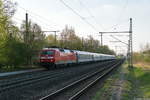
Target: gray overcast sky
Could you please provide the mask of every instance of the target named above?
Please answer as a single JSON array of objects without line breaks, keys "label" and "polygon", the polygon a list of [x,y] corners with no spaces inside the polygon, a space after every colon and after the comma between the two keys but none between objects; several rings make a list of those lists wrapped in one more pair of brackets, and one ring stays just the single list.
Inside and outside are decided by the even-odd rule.
[{"label": "gray overcast sky", "polygon": [[[29,14],[29,18],[40,25],[41,26],[43,30],[61,30],[67,25],[74,27],[77,34],[81,37],[87,37],[87,35],[93,35],[96,39],[100,40],[100,36],[98,36],[98,32],[101,31],[128,31],[129,29],[129,17],[133,18],[133,37],[134,51],[136,51],[140,50],[140,45],[142,45],[150,42],[149,37],[150,39],[150,28],[147,26],[150,26],[150,0],[12,0],[17,2],[18,4],[17,11],[14,17],[14,21],[18,24],[22,23],[21,22],[25,17],[25,13],[26,11],[22,9],[22,8],[26,9]],[[113,43],[109,41],[114,41],[114,39],[108,35],[104,35],[104,44],[110,45],[109,46],[113,49],[115,49],[115,46],[126,46],[126,45],[119,43]],[[79,14],[80,14],[85,21],[82,20],[79,16],[74,13],[64,5],[61,1],[63,1]],[[124,36],[125,37],[117,37],[120,39],[125,42],[127,42],[128,37]],[[122,47],[120,48],[118,47],[117,51],[123,50],[125,53],[126,47]],[[93,28],[85,22],[86,21],[95,27]]]}]

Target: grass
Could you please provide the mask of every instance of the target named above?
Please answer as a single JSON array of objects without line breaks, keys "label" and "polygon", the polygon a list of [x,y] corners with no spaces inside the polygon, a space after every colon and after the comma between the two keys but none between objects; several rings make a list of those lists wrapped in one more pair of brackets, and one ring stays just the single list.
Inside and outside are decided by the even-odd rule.
[{"label": "grass", "polygon": [[126,63],[123,67],[123,71],[125,71],[124,83],[123,87],[122,96],[122,100],[133,100],[134,97],[135,99],[136,91],[136,84],[135,86],[136,80],[134,71],[131,67],[130,69]]},{"label": "grass", "polygon": [[[150,79],[150,66],[142,64],[143,63],[138,64],[140,63],[136,64],[135,64],[133,69],[127,68],[126,64],[125,66],[125,70],[126,68],[127,72],[125,76],[125,81],[124,90],[122,96],[122,100],[133,100],[133,98],[150,98],[150,83],[149,85]],[[145,66],[138,66],[140,65],[144,65]]]},{"label": "grass", "polygon": [[142,68],[142,70],[150,70],[150,63],[143,62],[145,63],[141,62],[137,62],[139,63],[134,64],[135,67]]},{"label": "grass", "polygon": [[103,85],[98,91],[92,99],[93,100],[109,100],[111,98],[112,92],[110,92],[114,90],[112,90],[113,88],[112,87],[112,83],[113,85],[118,78],[119,76],[119,70],[117,70],[116,73],[115,73],[106,80],[105,80]]},{"label": "grass", "polygon": [[[150,99],[150,66],[149,64],[137,63],[138,64],[134,64],[134,68],[132,69],[133,68],[128,68],[127,64],[125,64],[116,71],[116,73],[114,73],[111,77],[106,80],[103,86],[95,95],[92,100],[109,100],[113,99],[114,100],[112,96],[113,92],[113,88],[115,84],[115,82],[119,80],[120,72],[123,71],[124,77],[124,79],[122,87],[123,89],[122,88],[121,100],[134,100],[134,98],[148,98]],[[140,99],[142,100],[144,99]]]},{"label": "grass", "polygon": [[135,75],[138,82],[137,84],[139,92],[138,95],[139,93],[142,97],[143,98],[150,98],[150,83],[149,85],[150,81],[150,69],[149,71],[150,65],[146,71],[145,67],[140,66],[136,66],[135,69]]},{"label": "grass", "polygon": [[128,73],[126,73],[126,77],[125,78],[126,82],[125,86],[125,90],[129,91],[127,92],[124,91],[122,96],[123,100],[133,100],[133,98],[150,98],[150,83],[149,85],[150,81],[150,65],[145,65],[142,63],[136,63],[138,64],[134,64],[134,66],[133,70],[131,69],[127,69],[128,71]]}]

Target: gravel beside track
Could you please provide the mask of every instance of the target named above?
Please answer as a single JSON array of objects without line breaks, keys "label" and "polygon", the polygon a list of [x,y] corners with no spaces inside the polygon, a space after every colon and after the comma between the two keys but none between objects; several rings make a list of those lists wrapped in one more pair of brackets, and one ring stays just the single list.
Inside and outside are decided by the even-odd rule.
[{"label": "gravel beside track", "polygon": [[101,79],[101,84],[102,83],[104,82],[102,80],[108,76],[108,75],[112,75],[111,74],[116,68],[117,67],[121,65],[124,61],[125,60],[120,60],[120,61],[107,70],[99,76],[89,84],[87,85],[83,88],[70,98],[68,99],[71,100],[80,100],[78,99],[82,100],[87,100],[87,98],[85,99],[86,98],[82,99],[81,99],[82,95],[86,95],[88,90],[95,86],[95,84],[97,84]]},{"label": "gravel beside track", "polygon": [[[0,83],[0,90],[4,88],[12,86],[14,88],[4,89],[6,91],[1,91],[0,94],[0,100],[33,100],[38,99],[61,88],[77,80],[82,77],[84,77],[88,74],[86,73],[94,72],[94,71],[104,67],[109,63],[104,63],[100,62],[102,63],[95,63],[83,65],[80,65],[68,68],[64,68],[48,71],[44,71],[32,74],[21,76],[16,77],[16,78],[1,80]],[[108,62],[111,63],[111,61]],[[14,86],[15,85],[17,86]]]},{"label": "gravel beside track", "polygon": [[107,71],[108,71],[108,69],[112,68],[113,65],[117,63],[116,62],[112,62],[114,63],[109,64],[102,69],[96,70],[92,73],[88,73],[87,76],[79,80],[78,80],[75,82],[71,84],[70,84],[67,86],[57,91],[42,98],[39,100],[70,100],[71,96],[72,97],[78,92],[91,83],[96,79]]},{"label": "gravel beside track", "polygon": [[36,68],[34,69],[29,69],[17,71],[7,72],[0,72],[0,79],[4,79],[8,77],[12,77],[19,74],[19,75],[23,74],[36,72],[45,70],[45,68]]}]

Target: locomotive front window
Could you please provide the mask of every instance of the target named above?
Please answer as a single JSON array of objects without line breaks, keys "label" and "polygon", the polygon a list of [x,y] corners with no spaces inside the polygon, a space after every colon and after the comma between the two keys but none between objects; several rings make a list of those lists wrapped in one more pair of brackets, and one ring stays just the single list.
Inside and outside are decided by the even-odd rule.
[{"label": "locomotive front window", "polygon": [[45,55],[54,55],[54,51],[42,51],[42,53],[40,54]]}]

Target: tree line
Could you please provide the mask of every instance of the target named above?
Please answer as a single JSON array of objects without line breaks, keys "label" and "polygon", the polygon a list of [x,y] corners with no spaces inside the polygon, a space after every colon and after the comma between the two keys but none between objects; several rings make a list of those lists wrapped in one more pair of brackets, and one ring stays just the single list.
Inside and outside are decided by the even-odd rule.
[{"label": "tree line", "polygon": [[[115,54],[113,50],[110,50],[108,46],[100,46],[100,45],[99,41],[95,39],[91,36],[88,36],[88,38],[80,38],[80,37],[76,35],[74,27],[70,27],[66,25],[64,29],[60,32],[60,36],[56,38],[55,35],[50,35],[46,36],[39,25],[29,20],[28,25],[26,28],[26,22],[22,21],[21,27],[16,26],[13,21],[12,18],[15,13],[17,5],[9,0],[0,0],[0,68],[5,67],[10,67],[14,68],[19,66],[22,65],[28,65],[33,64],[34,61],[38,60],[39,51],[44,47],[48,47],[55,46],[62,48],[66,48],[75,50],[79,50],[93,52],[111,54]],[[28,31],[27,32],[27,27],[28,29]]]},{"label": "tree line", "polygon": [[107,45],[101,46],[100,45],[99,41],[95,39],[90,35],[89,34],[88,38],[82,38],[84,37],[80,38],[80,37],[76,35],[75,30],[73,27],[70,27],[66,25],[65,27],[60,34],[60,36],[55,39],[56,38],[55,35],[48,35],[46,38],[48,45],[48,46],[52,46],[54,45],[62,48],[66,48],[74,50],[88,51],[91,52],[100,53],[111,54],[115,54],[113,50],[110,50],[108,46]]}]

